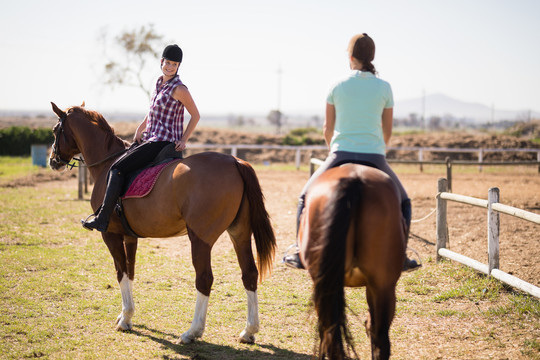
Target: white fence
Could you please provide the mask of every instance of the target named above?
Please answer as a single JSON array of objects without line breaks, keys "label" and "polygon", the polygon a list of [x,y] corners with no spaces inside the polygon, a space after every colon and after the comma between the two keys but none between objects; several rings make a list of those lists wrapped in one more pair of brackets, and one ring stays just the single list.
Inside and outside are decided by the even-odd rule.
[{"label": "white fence", "polygon": [[[446,164],[446,161],[424,161],[424,154],[427,152],[442,152],[465,153],[476,153],[478,157],[478,162],[464,161],[453,161],[454,164],[467,165],[475,164],[481,167],[483,165],[540,165],[540,148],[510,148],[506,149],[460,148],[418,147],[388,147],[386,151],[418,151],[418,156],[417,160],[400,160],[388,159],[388,162],[393,163],[432,164]],[[191,149],[206,149],[210,150],[221,149],[230,149],[231,155],[236,156],[239,149],[245,149],[289,150],[295,151],[295,164],[298,169],[301,163],[301,156],[302,152],[308,152],[324,150],[328,150],[327,146],[319,145],[307,145],[303,146],[283,145],[267,145],[245,144],[191,144],[187,146]],[[537,161],[509,162],[483,162],[484,153],[492,153],[494,152],[509,152],[536,153]]]},{"label": "white fence", "polygon": [[[536,297],[540,298],[540,288],[499,270],[499,212],[517,217],[540,225],[540,215],[499,203],[499,188],[490,188],[488,194],[488,200],[479,199],[467,196],[455,194],[447,192],[447,179],[439,179],[438,185],[436,229],[437,235],[437,244],[436,248],[437,260],[445,257],[471,267],[476,270],[491,276],[503,282],[528,293]],[[453,201],[471,205],[488,209],[487,219],[488,237],[488,263],[487,265],[468,257],[452,251],[446,248],[448,237],[447,212],[447,201]]]}]

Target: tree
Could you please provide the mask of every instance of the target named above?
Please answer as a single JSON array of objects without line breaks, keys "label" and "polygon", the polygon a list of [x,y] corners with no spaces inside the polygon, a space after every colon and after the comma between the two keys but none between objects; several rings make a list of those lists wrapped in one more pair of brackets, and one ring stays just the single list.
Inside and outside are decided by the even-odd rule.
[{"label": "tree", "polygon": [[267,119],[272,125],[276,126],[277,133],[279,134],[284,121],[284,117],[281,111],[277,110],[271,110],[267,117]]},{"label": "tree", "polygon": [[108,35],[106,29],[102,29],[100,39],[103,43],[105,50],[106,63],[104,67],[105,83],[112,86],[120,85],[136,87],[144,91],[149,98],[152,90],[148,87],[150,83],[145,82],[143,74],[146,66],[149,60],[159,59],[159,53],[154,50],[161,47],[163,42],[163,36],[155,32],[153,24],[149,24],[130,30],[126,30],[122,32],[113,39],[112,49],[119,59],[110,59],[106,51],[111,49],[108,45]]}]

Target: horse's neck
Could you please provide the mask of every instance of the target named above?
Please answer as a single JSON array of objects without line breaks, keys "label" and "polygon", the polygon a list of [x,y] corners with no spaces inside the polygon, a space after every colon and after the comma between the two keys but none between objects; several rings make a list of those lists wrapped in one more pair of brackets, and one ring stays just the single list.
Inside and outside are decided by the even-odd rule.
[{"label": "horse's neck", "polygon": [[94,127],[80,138],[79,149],[90,172],[93,178],[97,180],[103,172],[107,172],[111,165],[118,157],[110,157],[126,148],[116,140],[116,135],[110,134],[97,127]]}]

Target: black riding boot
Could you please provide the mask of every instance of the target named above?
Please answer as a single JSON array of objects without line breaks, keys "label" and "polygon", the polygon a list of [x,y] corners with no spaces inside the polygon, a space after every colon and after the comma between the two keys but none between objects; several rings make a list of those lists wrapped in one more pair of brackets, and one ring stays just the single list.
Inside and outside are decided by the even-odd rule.
[{"label": "black riding boot", "polygon": [[103,203],[98,213],[94,219],[88,221],[84,220],[81,220],[83,227],[89,230],[95,229],[101,232],[106,232],[109,224],[110,217],[122,190],[124,179],[124,175],[117,168],[110,171],[107,187]]},{"label": "black riding boot", "polygon": [[[408,244],[408,240],[412,216],[412,212],[411,203],[410,199],[405,199],[401,204],[402,213],[404,218],[406,222],[406,245]],[[418,264],[416,260],[410,259],[406,257],[404,262],[402,271],[410,271],[415,270],[421,266],[421,264]]]},{"label": "black riding boot", "polygon": [[[295,253],[285,255],[282,260],[287,266],[298,269],[305,269],[300,259],[299,255],[298,242],[296,244],[292,245],[288,249],[295,247],[296,249]],[[302,195],[299,199],[298,204],[296,222],[296,235],[298,238],[298,234],[300,223],[300,217],[304,208],[305,196],[306,195]]]}]

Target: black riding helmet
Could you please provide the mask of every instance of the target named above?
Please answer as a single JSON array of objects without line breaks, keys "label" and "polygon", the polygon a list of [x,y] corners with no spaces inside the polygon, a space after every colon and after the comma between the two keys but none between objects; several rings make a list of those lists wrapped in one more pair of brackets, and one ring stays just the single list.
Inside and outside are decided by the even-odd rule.
[{"label": "black riding helmet", "polygon": [[183,53],[181,49],[178,45],[174,44],[175,45],[170,45],[166,46],[161,57],[168,60],[177,62],[182,63]]}]

